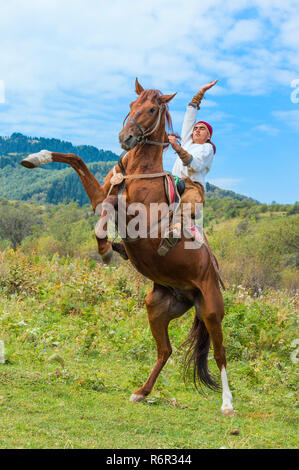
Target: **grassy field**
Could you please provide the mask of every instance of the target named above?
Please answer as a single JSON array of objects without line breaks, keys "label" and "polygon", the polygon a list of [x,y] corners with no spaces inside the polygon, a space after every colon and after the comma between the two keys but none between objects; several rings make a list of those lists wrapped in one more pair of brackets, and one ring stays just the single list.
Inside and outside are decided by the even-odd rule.
[{"label": "grassy field", "polygon": [[[228,372],[236,412],[234,417],[223,417],[220,412],[221,394],[210,391],[196,392],[190,379],[185,384],[182,378],[182,362],[184,351],[180,347],[190,330],[194,314],[192,310],[171,324],[170,333],[174,353],[161,374],[151,395],[145,402],[139,404],[129,403],[129,395],[145,381],[156,357],[155,345],[149,329],[143,300],[151,284],[123,262],[111,267],[99,266],[93,260],[35,256],[12,250],[0,253],[0,338],[5,342],[7,362],[0,365],[0,448],[180,448],[184,449],[221,448],[294,448],[298,446],[296,416],[298,405],[296,373],[298,369],[292,344],[298,336],[296,329],[296,309],[298,296],[271,290],[252,296],[240,285],[225,292],[226,315],[223,324],[228,361]],[[210,369],[217,374],[211,350]],[[239,434],[230,434],[237,429]]]}]

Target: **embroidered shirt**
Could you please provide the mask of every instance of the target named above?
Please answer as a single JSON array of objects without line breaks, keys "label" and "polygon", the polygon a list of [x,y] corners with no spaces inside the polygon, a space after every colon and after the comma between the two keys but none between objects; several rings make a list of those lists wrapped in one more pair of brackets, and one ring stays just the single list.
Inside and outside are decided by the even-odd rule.
[{"label": "embroidered shirt", "polygon": [[192,180],[200,183],[205,187],[205,177],[211,167],[214,155],[214,151],[212,146],[210,143],[200,144],[194,144],[192,138],[193,128],[197,120],[197,109],[192,106],[188,105],[184,118],[181,136],[181,147],[193,157],[188,165],[184,165],[180,158],[178,156],[177,158],[172,171],[173,174],[181,178],[188,177]]}]

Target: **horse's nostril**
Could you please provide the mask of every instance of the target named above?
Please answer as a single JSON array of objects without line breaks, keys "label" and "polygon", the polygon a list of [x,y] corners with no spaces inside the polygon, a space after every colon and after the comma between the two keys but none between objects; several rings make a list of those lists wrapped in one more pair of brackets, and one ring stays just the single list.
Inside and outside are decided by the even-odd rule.
[{"label": "horse's nostril", "polygon": [[130,135],[125,139],[125,143],[129,143],[133,137],[134,136]]}]

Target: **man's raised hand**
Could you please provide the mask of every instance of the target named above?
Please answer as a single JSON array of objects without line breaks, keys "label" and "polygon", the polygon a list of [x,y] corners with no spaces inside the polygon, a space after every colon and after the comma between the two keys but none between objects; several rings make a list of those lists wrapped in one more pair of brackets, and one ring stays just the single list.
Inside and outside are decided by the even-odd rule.
[{"label": "man's raised hand", "polygon": [[203,85],[200,90],[203,94],[209,89],[213,87],[218,81],[218,79],[217,79],[213,81],[211,81],[207,84]]}]

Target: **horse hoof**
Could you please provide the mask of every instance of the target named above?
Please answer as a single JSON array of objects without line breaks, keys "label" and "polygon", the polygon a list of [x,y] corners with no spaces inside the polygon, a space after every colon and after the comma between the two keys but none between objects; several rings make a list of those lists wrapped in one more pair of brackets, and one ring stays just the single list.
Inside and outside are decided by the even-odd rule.
[{"label": "horse hoof", "polygon": [[132,394],[130,398],[130,402],[139,402],[143,401],[145,397],[142,395]]},{"label": "horse hoof", "polygon": [[36,164],[29,160],[24,159],[24,160],[21,161],[21,165],[25,167],[30,169],[35,168],[39,166],[39,164]]},{"label": "horse hoof", "polygon": [[110,264],[112,260],[113,255],[113,251],[111,247],[107,250],[107,252],[103,254],[101,254],[102,262],[105,264]]},{"label": "horse hoof", "polygon": [[53,161],[52,158],[52,153],[46,150],[41,150],[41,151],[37,153],[31,154],[27,157],[21,161],[21,165],[27,168],[35,168],[40,166],[40,164],[48,163]]},{"label": "horse hoof", "polygon": [[224,416],[234,416],[234,410],[231,408],[224,408],[226,409],[222,409],[221,411]]},{"label": "horse hoof", "polygon": [[113,251],[115,251],[119,253],[119,254],[123,259],[128,260],[128,257],[123,244],[121,243],[116,242],[112,242],[112,247]]}]

